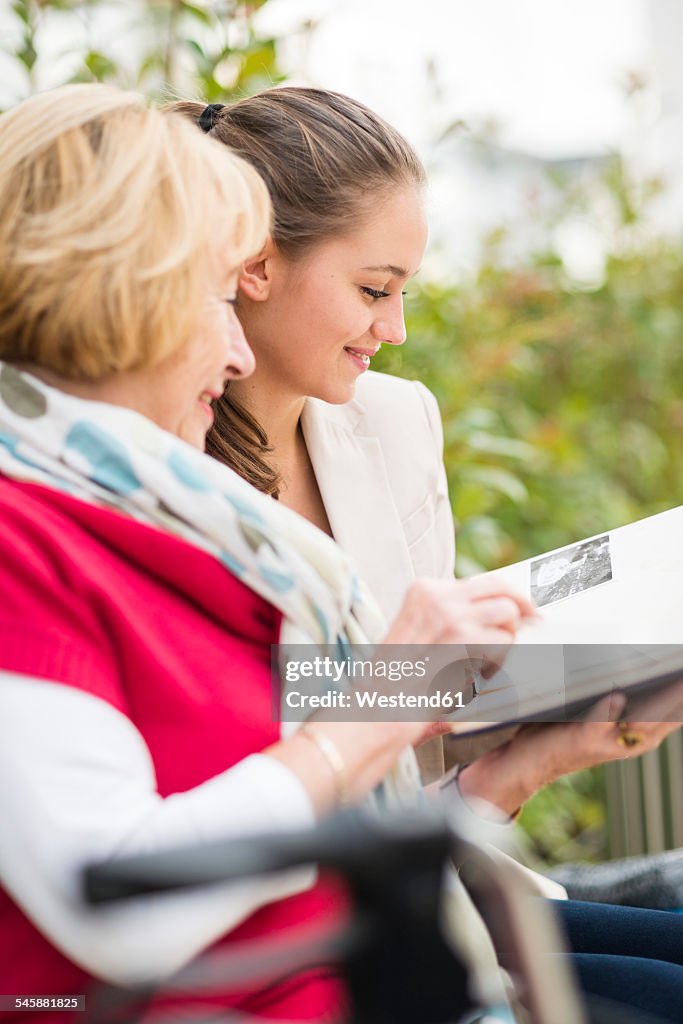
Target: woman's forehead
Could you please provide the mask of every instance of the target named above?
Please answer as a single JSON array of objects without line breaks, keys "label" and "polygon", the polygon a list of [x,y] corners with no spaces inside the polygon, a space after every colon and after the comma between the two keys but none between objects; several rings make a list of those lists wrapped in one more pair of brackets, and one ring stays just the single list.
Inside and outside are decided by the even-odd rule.
[{"label": "woman's forehead", "polygon": [[413,276],[419,269],[427,239],[427,224],[425,214],[421,204],[407,196],[404,200],[391,205],[386,205],[375,211],[353,230],[328,243],[328,255],[343,258],[354,264],[355,269],[388,277],[405,278]]}]

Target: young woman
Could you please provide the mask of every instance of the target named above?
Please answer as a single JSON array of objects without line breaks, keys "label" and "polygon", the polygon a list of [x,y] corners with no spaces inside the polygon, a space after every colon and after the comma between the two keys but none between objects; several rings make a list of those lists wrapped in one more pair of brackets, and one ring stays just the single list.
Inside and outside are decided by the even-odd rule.
[{"label": "young woman", "polygon": [[[418,576],[453,578],[453,528],[442,460],[441,424],[435,400],[422,385],[368,371],[380,345],[404,343],[403,292],[419,268],[427,238],[423,207],[424,169],[409,144],[377,115],[348,97],[317,89],[278,88],[227,106],[184,103],[174,106],[257,168],[268,185],[275,212],[271,236],[256,258],[244,263],[236,310],[256,358],[256,371],[247,379],[232,382],[216,406],[216,421],[207,438],[207,451],[330,535],[353,556],[386,615],[393,615],[411,582]],[[564,773],[655,748],[676,725],[651,721],[638,726],[639,746],[627,751],[620,745],[616,724],[599,721],[524,730],[511,742],[476,761],[459,774],[463,793],[478,793],[510,814],[542,785]],[[628,965],[611,963],[608,970],[591,954],[604,951],[593,938],[606,930],[583,931],[586,918],[596,921],[584,907],[577,926],[574,907],[563,910],[585,955],[577,961],[589,986],[606,995],[615,993],[636,970],[635,954]],[[654,960],[639,967],[642,1007],[651,1006],[659,983],[650,988],[646,979],[658,975]],[[444,764],[438,742],[432,742],[422,763],[423,777],[435,778]],[[660,716],[674,718],[680,695],[672,695]],[[665,974],[678,971],[668,963]],[[683,988],[678,1003],[683,1013]]]}]

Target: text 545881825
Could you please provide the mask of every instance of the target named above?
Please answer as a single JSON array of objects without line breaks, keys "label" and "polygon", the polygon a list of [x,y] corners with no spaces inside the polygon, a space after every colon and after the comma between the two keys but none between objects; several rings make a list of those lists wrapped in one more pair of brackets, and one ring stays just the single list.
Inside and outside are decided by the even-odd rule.
[{"label": "text 545881825", "polygon": [[70,1010],[81,1011],[85,1010],[85,995],[38,995],[16,994],[14,995],[0,995],[0,1013],[11,1011],[57,1011]]}]

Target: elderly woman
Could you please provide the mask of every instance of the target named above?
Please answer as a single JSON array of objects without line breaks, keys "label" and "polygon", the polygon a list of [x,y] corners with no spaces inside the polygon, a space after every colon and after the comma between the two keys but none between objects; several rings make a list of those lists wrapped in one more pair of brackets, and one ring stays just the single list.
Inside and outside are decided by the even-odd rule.
[{"label": "elderly woman", "polygon": [[[251,167],[178,116],[149,111],[138,97],[99,86],[71,86],[33,98],[0,118],[0,588],[0,821],[0,992],[79,994],[92,977],[120,983],[165,976],[210,944],[268,934],[335,911],[334,892],[307,873],[200,894],[186,894],[92,920],[77,895],[79,872],[85,861],[263,830],[307,825],[341,800],[360,800],[379,784],[396,797],[419,784],[412,748],[431,733],[428,723],[309,722],[286,740],[271,717],[270,649],[277,642],[507,643],[531,607],[494,582],[424,583],[411,587],[389,630],[341,551],[330,538],[202,452],[215,401],[228,381],[248,376],[254,363],[233,308],[241,264],[262,250],[270,226],[267,189]],[[326,967],[317,967],[260,990],[217,994],[213,1002],[270,1017],[321,1020],[338,1013],[343,1001],[339,980]]]}]

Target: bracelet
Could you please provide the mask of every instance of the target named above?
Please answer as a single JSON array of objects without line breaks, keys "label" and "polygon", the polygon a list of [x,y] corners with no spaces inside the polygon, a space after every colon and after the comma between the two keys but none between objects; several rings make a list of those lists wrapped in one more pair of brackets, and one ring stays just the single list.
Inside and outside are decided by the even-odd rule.
[{"label": "bracelet", "polygon": [[298,729],[299,733],[313,742],[327,762],[333,773],[334,777],[337,802],[342,806],[349,804],[349,792],[345,762],[336,745],[328,736],[312,723],[306,722]]}]

